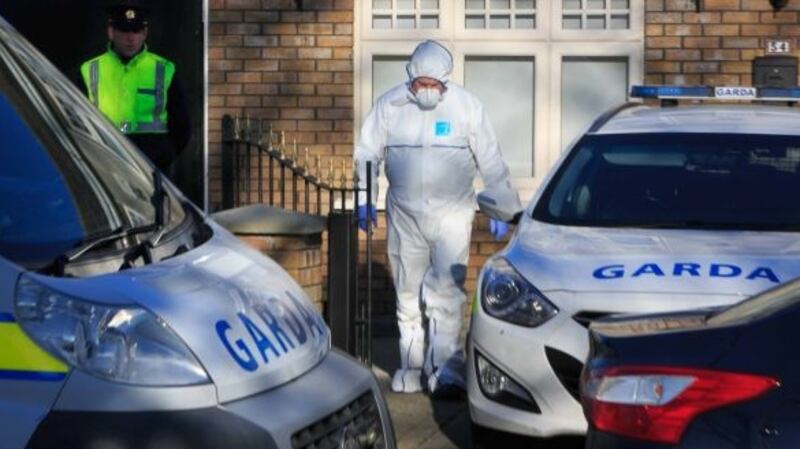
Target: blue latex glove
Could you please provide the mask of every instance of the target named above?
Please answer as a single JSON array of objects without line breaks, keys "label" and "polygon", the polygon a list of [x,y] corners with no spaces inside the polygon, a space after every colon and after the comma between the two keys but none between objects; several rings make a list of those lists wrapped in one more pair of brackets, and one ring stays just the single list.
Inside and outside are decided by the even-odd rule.
[{"label": "blue latex glove", "polygon": [[368,205],[362,205],[357,208],[358,218],[358,224],[359,228],[366,232],[367,230],[367,220],[368,214],[373,224],[373,227],[377,227],[377,211],[374,206],[369,208],[369,215],[368,212]]},{"label": "blue latex glove", "polygon": [[498,220],[494,219],[490,219],[490,231],[497,241],[501,240],[508,232],[509,228],[508,223]]}]

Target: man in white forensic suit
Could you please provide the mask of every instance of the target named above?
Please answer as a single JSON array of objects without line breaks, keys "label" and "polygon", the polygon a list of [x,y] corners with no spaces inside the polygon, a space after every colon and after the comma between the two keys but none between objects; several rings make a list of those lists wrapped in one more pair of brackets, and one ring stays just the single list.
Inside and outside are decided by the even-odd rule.
[{"label": "man in white forensic suit", "polygon": [[[386,202],[388,251],[393,279],[397,293],[397,312],[400,335],[401,368],[393,375],[392,389],[397,392],[414,393],[426,386],[431,394],[438,395],[464,387],[463,370],[463,348],[460,340],[466,295],[464,287],[475,208],[474,178],[479,172],[487,189],[512,189],[509,170],[502,158],[495,133],[480,101],[471,93],[448,80],[453,67],[452,55],[445,47],[435,41],[426,41],[417,46],[407,66],[408,81],[393,88],[379,98],[364,123],[354,156],[361,188],[366,188],[366,162],[373,162],[373,205],[377,196],[377,181],[380,165],[384,163],[389,185]],[[376,209],[368,210],[366,195],[362,194],[359,203],[359,227],[367,229],[367,220],[376,221]],[[490,225],[495,238],[500,239],[508,232],[508,224],[494,220]],[[427,324],[427,337],[423,321],[423,310]]]}]

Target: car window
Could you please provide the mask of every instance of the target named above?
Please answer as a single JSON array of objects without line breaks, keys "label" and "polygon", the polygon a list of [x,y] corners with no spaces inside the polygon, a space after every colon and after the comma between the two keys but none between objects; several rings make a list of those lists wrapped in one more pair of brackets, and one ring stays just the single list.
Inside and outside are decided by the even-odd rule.
[{"label": "car window", "polygon": [[551,223],[580,226],[626,226],[630,227],[771,230],[800,231],[800,209],[787,202],[787,192],[800,192],[800,138],[787,136],[726,134],[663,134],[589,135],[579,142],[546,189],[532,214],[536,219]]},{"label": "car window", "polygon": [[[0,21],[0,110],[3,119],[0,123],[0,140],[3,146],[0,157],[0,172],[3,204],[0,219],[0,254],[27,267],[39,267],[69,248],[120,227],[136,227],[153,223],[156,217],[154,173],[152,167],[127,139],[119,134],[101,114],[45,59],[32,47]],[[182,222],[187,216],[178,196],[168,188],[167,232]]]},{"label": "car window", "polygon": [[800,303],[800,279],[783,285],[758,295],[718,312],[707,320],[708,325],[718,325],[720,326],[752,321],[763,318],[780,311]]}]

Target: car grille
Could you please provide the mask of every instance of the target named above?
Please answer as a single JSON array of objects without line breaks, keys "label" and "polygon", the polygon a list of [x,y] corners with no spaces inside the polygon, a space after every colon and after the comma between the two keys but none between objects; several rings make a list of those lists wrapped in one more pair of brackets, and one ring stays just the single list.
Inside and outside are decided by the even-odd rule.
[{"label": "car grille", "polygon": [[545,350],[548,361],[561,384],[576,401],[580,401],[580,378],[583,367],[582,363],[573,357],[565,353],[546,346]]},{"label": "car grille", "polygon": [[386,443],[381,422],[379,409],[372,393],[368,392],[346,406],[294,434],[291,439],[292,449],[337,449],[342,448],[365,449],[386,449]]}]

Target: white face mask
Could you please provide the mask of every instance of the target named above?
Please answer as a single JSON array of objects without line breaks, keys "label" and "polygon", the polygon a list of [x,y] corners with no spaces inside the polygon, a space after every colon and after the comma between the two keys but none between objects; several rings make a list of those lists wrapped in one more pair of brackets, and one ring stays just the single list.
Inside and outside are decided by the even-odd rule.
[{"label": "white face mask", "polygon": [[417,102],[421,109],[426,110],[431,110],[435,108],[441,100],[442,96],[439,90],[435,88],[424,88],[418,90],[415,95]]}]

